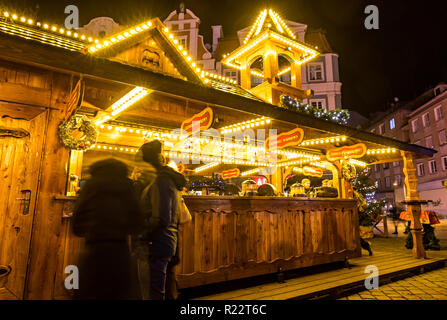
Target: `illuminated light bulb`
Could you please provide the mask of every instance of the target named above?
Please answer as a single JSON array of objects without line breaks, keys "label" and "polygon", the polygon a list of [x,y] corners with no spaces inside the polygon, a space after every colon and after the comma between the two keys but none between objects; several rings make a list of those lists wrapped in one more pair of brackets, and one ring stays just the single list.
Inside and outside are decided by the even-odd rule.
[{"label": "illuminated light bulb", "polygon": [[193,59],[189,56],[185,59],[187,59],[187,61],[191,61]]},{"label": "illuminated light bulb", "polygon": [[92,42],[93,40],[90,36],[88,39],[89,42]]},{"label": "illuminated light bulb", "polygon": [[124,37],[129,37],[130,36],[129,32],[124,32]]},{"label": "illuminated light bulb", "polygon": [[112,43],[116,42],[117,40],[117,39],[113,37],[110,39]]},{"label": "illuminated light bulb", "polygon": [[92,46],[93,47],[91,47],[88,49],[92,52],[95,52],[96,50],[96,48]]},{"label": "illuminated light bulb", "polygon": [[131,35],[136,34],[136,30],[135,29],[131,29],[133,30],[130,30],[130,34],[133,34]]},{"label": "illuminated light bulb", "polygon": [[16,20],[18,19],[18,16],[15,14],[13,14],[12,17],[15,21]]},{"label": "illuminated light bulb", "polygon": [[147,24],[150,28],[152,26],[152,22],[150,21],[148,21]]},{"label": "illuminated light bulb", "polygon": [[59,31],[62,35],[65,31],[62,27]]},{"label": "illuminated light bulb", "polygon": [[142,28],[138,26],[137,29],[136,27],[137,32],[141,32],[143,29]]},{"label": "illuminated light bulb", "polygon": [[26,18],[24,17],[22,17],[19,19],[23,22],[27,21],[26,20]]},{"label": "illuminated light bulb", "polygon": [[96,47],[97,48],[99,49],[103,47],[102,46],[101,44],[97,44]]},{"label": "illuminated light bulb", "polygon": [[81,39],[84,40],[85,39],[85,35],[81,35]]},{"label": "illuminated light bulb", "polygon": [[178,48],[179,50],[183,50],[183,49],[182,45],[179,45]]},{"label": "illuminated light bulb", "polygon": [[187,51],[185,50],[181,53],[186,56],[187,55]]},{"label": "illuminated light bulb", "polygon": [[51,29],[53,30],[51,31],[57,31],[57,27],[55,26],[54,25]]},{"label": "illuminated light bulb", "polygon": [[118,35],[118,39],[121,40],[125,39],[124,38],[124,36],[122,35]]}]

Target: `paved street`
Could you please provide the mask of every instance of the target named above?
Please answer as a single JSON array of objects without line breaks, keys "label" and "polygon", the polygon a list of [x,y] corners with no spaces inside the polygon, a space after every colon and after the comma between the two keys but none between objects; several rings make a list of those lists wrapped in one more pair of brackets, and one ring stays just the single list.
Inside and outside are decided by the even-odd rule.
[{"label": "paved street", "polygon": [[[447,300],[447,267],[428,272],[381,286],[377,289],[368,290],[339,299],[342,300]],[[398,229],[398,235],[392,235],[388,238],[377,237],[371,240],[373,250],[378,247],[385,248],[390,251],[401,251],[405,242],[404,226],[402,223]],[[435,226],[435,232],[437,237],[441,240],[441,250],[447,250],[447,220],[443,219],[440,225]],[[392,233],[394,230],[394,225],[390,222],[388,228]],[[427,251],[428,257],[434,251]]]}]

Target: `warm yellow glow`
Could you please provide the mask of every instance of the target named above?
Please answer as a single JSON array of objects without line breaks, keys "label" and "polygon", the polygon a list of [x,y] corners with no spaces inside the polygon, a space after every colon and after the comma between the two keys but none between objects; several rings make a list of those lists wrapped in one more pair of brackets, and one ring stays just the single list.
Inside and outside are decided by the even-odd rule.
[{"label": "warm yellow glow", "polygon": [[354,165],[356,165],[364,168],[365,167],[369,164],[368,163],[354,159],[349,159],[348,162]]},{"label": "warm yellow glow", "polygon": [[346,141],[346,136],[332,136],[334,137],[330,137],[311,139],[305,140],[301,142],[300,146],[305,146],[317,144],[323,144],[334,143],[335,141],[339,142],[340,141]]},{"label": "warm yellow glow", "polygon": [[243,176],[248,176],[258,173],[260,170],[260,168],[255,168],[257,169],[254,169],[242,172],[240,175],[240,176],[245,177]]},{"label": "warm yellow glow", "polygon": [[149,93],[148,92],[147,90],[141,87],[136,87],[117,101],[111,106],[112,111],[112,115],[115,116],[123,111],[142,98]]},{"label": "warm yellow glow", "polygon": [[214,167],[220,164],[217,162],[212,162],[214,163],[207,164],[199,167],[194,170],[196,173],[204,171]]},{"label": "warm yellow glow", "polygon": [[237,132],[245,129],[246,128],[250,128],[257,127],[261,125],[268,124],[271,122],[271,119],[263,117],[255,119],[248,121],[242,122],[220,128],[220,132],[223,134],[234,132]]},{"label": "warm yellow glow", "polygon": [[380,149],[369,149],[367,150],[367,154],[383,154],[396,153],[397,150],[394,148],[384,148]]}]

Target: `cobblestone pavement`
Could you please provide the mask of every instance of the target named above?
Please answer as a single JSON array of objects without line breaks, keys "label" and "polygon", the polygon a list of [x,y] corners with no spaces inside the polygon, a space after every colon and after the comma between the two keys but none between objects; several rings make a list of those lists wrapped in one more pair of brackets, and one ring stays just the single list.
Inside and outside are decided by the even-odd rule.
[{"label": "cobblestone pavement", "polygon": [[[379,279],[379,289],[366,290],[340,299],[341,300],[447,300],[447,267],[441,269],[435,270],[394,282],[380,286],[380,276]],[[403,246],[405,242],[404,226],[400,225],[398,229],[398,235],[392,235],[388,238],[375,238],[371,240],[372,249],[376,248],[385,249],[390,251],[405,250]],[[442,220],[440,225],[435,226],[435,234],[440,240],[441,250],[447,250],[447,220]],[[394,227],[391,222],[387,228],[393,233]],[[430,256],[430,251],[427,251],[427,255]]]}]

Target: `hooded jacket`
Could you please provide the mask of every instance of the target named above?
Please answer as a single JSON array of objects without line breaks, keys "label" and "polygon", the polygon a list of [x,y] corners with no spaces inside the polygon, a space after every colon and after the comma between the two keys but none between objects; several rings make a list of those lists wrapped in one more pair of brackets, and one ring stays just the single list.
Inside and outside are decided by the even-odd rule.
[{"label": "hooded jacket", "polygon": [[172,257],[175,253],[177,241],[178,231],[180,196],[180,192],[186,184],[186,180],[184,176],[167,166],[163,166],[158,169],[155,177],[154,171],[147,167],[142,173],[138,181],[141,190],[140,205],[144,218],[145,216],[146,237],[151,242],[150,251],[151,255],[162,257]]}]

